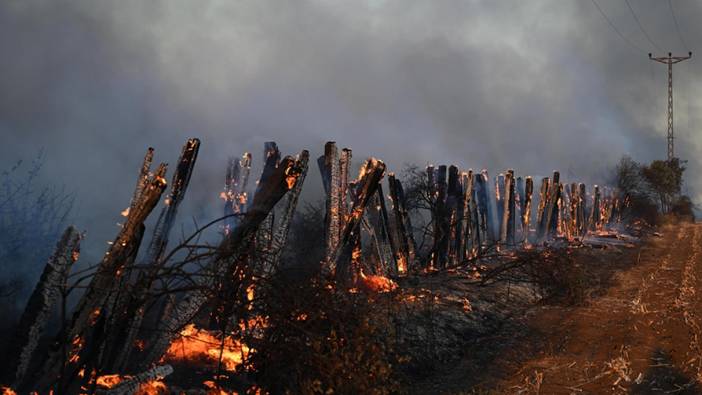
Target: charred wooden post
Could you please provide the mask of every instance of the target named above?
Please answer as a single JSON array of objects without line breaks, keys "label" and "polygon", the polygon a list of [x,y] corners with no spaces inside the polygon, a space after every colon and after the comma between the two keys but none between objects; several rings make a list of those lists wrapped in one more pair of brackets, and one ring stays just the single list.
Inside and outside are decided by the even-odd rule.
[{"label": "charred wooden post", "polygon": [[[366,207],[370,198],[377,190],[385,171],[385,164],[381,161],[371,158],[362,167],[354,192],[353,206],[339,242],[324,267],[324,272],[332,275],[348,273],[348,268],[342,266],[350,262],[355,243],[352,243],[354,236],[360,231],[360,224]],[[343,283],[349,279],[337,278],[337,280]]]},{"label": "charred wooden post", "polygon": [[505,175],[501,172],[495,179],[495,206],[496,208],[497,220],[498,240],[500,244],[504,244],[505,240],[503,237],[503,232],[506,238],[506,229],[507,228],[503,229],[503,225],[507,225],[504,220],[505,205],[504,201],[505,193]]},{"label": "charred wooden post", "polygon": [[452,265],[458,264],[458,248],[460,244],[458,240],[462,238],[462,233],[460,227],[462,223],[460,217],[462,214],[462,193],[459,176],[458,168],[452,164],[448,169],[447,208],[446,212],[449,225],[449,229],[447,241],[448,243],[448,262]]},{"label": "charred wooden post", "polygon": [[274,235],[271,254],[272,258],[272,263],[274,268],[278,266],[283,249],[287,242],[289,231],[306,176],[308,170],[309,152],[304,149],[298,156],[297,160],[299,167],[300,174],[295,185],[288,194],[283,214],[277,229]]},{"label": "charred wooden post", "polygon": [[242,215],[248,200],[247,191],[248,181],[250,173],[252,157],[250,153],[245,152],[240,159],[230,158],[228,164],[225,179],[225,185],[224,190],[221,195],[225,202],[224,211],[225,221],[224,230],[225,234],[229,233],[239,222],[239,218],[233,215]]},{"label": "charred wooden post", "polygon": [[533,190],[533,181],[531,177],[527,177],[526,179],[523,208],[521,215],[521,220],[523,232],[523,242],[528,243],[529,230],[531,217],[531,210]]},{"label": "charred wooden post", "polygon": [[397,251],[399,250],[398,241],[394,232],[393,232],[391,223],[389,217],[382,185],[380,182],[377,187],[377,196],[380,209],[380,220],[382,221],[388,240],[391,258],[388,262],[390,271],[387,273],[393,274],[397,274],[397,269],[399,265],[397,261]]},{"label": "charred wooden post", "polygon": [[519,229],[520,235],[517,239],[520,240],[523,238],[522,235],[524,232],[522,225],[522,215],[524,211],[524,195],[525,193],[524,180],[521,176],[516,178],[515,191],[515,203],[516,209],[515,213],[517,226],[515,226]]},{"label": "charred wooden post", "polygon": [[579,196],[579,191],[577,183],[571,183],[570,189],[571,209],[570,215],[571,237],[578,237],[578,218]]},{"label": "charred wooden post", "polygon": [[486,226],[487,232],[484,241],[487,246],[491,244],[496,244],[499,237],[498,230],[499,225],[497,220],[495,217],[496,209],[494,206],[494,191],[491,190],[490,178],[487,169],[482,169],[481,174],[484,180],[483,187],[484,185],[483,192],[485,194],[486,204],[486,220],[487,218]]},{"label": "charred wooden post", "polygon": [[448,250],[448,241],[450,228],[450,224],[447,218],[447,208],[446,204],[447,196],[447,166],[440,165],[437,172],[437,189],[434,218],[437,232],[434,236],[432,267],[437,268],[443,268],[446,266]]},{"label": "charred wooden post", "polygon": [[[273,239],[273,235],[275,220],[275,211],[271,210],[261,225],[256,233],[256,248],[257,252],[256,257],[256,266],[260,273],[268,273],[271,269],[271,254]],[[262,184],[274,173],[279,165],[281,156],[280,152],[275,142],[264,142],[264,167],[260,178],[258,182],[257,193]]]},{"label": "charred wooden post", "polygon": [[141,190],[136,201],[131,204],[125,223],[101,262],[87,289],[78,303],[71,322],[58,341],[70,345],[68,350],[69,360],[64,364],[62,351],[53,352],[45,362],[37,386],[39,390],[46,391],[60,380],[57,390],[62,391],[64,386],[72,383],[84,362],[94,361],[100,345],[98,339],[100,335],[96,330],[95,324],[101,313],[105,313],[106,304],[112,291],[114,282],[119,280],[128,268],[126,265],[134,254],[140,241],[139,235],[143,233],[144,221],[156,205],[167,185],[165,178],[166,165],[162,163],[151,178],[142,186],[138,183],[136,188]]},{"label": "charred wooden post", "polygon": [[397,178],[394,182],[397,196],[397,204],[399,204],[400,216],[402,218],[402,222],[407,243],[408,260],[407,265],[408,270],[410,270],[414,267],[417,249],[414,237],[414,229],[412,225],[411,218],[406,206],[407,202],[402,184]]},{"label": "charred wooden post", "polygon": [[539,203],[537,211],[537,240],[543,238],[546,232],[546,216],[550,185],[551,183],[549,177],[543,177],[542,180],[539,197]]},{"label": "charred wooden post", "polygon": [[460,202],[457,211],[461,211],[457,219],[458,236],[456,238],[456,248],[457,254],[456,259],[457,263],[463,263],[470,254],[467,254],[467,249],[470,244],[471,232],[471,206],[472,182],[470,174],[462,171],[459,178],[461,191]]},{"label": "charred wooden post", "polygon": [[578,220],[578,233],[581,237],[585,235],[587,231],[588,226],[587,207],[587,200],[586,185],[581,182],[578,186],[578,214],[577,212]]},{"label": "charred wooden post", "polygon": [[[206,271],[208,275],[200,277],[201,289],[187,293],[179,303],[173,308],[171,313],[161,320],[148,344],[148,350],[138,365],[140,369],[147,369],[161,357],[181,329],[199,312],[203,305],[212,295],[210,289],[221,290],[228,292],[235,292],[240,291],[238,285],[229,282],[238,280],[234,275],[242,259],[250,249],[252,241],[260,225],[275,206],[285,195],[288,191],[295,188],[301,173],[301,163],[289,156],[285,156],[281,161],[279,166],[260,183],[249,210],[245,213],[239,226],[226,236],[218,247],[214,263]],[[229,317],[221,316],[222,321],[227,321]]]},{"label": "charred wooden post", "polygon": [[340,178],[339,197],[340,227],[340,232],[348,214],[349,181],[349,169],[352,156],[352,149],[344,148],[341,152],[339,159]]},{"label": "charred wooden post", "polygon": [[71,265],[77,260],[80,247],[81,236],[75,227],[70,226],[65,230],[52,255],[48,260],[39,281],[29,299],[15,331],[15,335],[6,352],[3,366],[3,382],[12,383],[11,388],[24,388],[26,375],[31,361],[34,356],[39,342],[43,336],[53,309],[58,303],[62,288],[65,286]]},{"label": "charred wooden post", "polygon": [[[108,349],[106,353],[108,360],[114,370],[119,371],[125,368],[129,360],[135,340],[142,322],[145,309],[146,296],[163,264],[162,259],[168,244],[170,233],[174,224],[178,208],[183,200],[193,172],[200,146],[200,139],[192,138],[187,141],[183,148],[175,171],[172,178],[169,194],[165,200],[165,204],[156,223],[146,257],[143,263],[144,269],[138,273],[137,279],[132,291],[126,294],[123,301],[118,302],[116,311],[112,314],[111,333],[112,337],[107,343]],[[236,167],[237,174],[227,174],[228,190],[237,195],[236,187],[241,175],[241,167]]]},{"label": "charred wooden post", "polygon": [[545,225],[543,237],[549,238],[555,235],[557,229],[559,210],[558,206],[560,198],[560,174],[558,171],[554,171],[553,176],[551,180],[544,214],[545,218]]},{"label": "charred wooden post", "polygon": [[600,189],[598,185],[594,185],[594,189],[593,204],[591,217],[590,224],[590,229],[595,231],[600,229],[601,219],[601,214],[600,201],[601,197],[600,193]]},{"label": "charred wooden post", "polygon": [[340,175],[340,171],[338,151],[335,142],[327,142],[325,145],[325,152],[324,156],[319,158],[318,162],[321,172],[326,195],[325,235],[326,245],[326,260],[329,260],[339,242],[339,236],[342,223],[341,213],[339,212],[340,202]]},{"label": "charred wooden post", "polygon": [[371,230],[372,246],[378,258],[378,266],[374,273],[382,275],[389,274],[393,272],[396,265],[389,239],[389,230],[388,225],[383,216],[381,206],[382,190],[380,187],[377,192],[371,198],[368,205],[368,209],[366,213]]},{"label": "charred wooden post", "polygon": [[474,176],[474,183],[477,205],[476,204],[477,218],[476,224],[480,230],[476,234],[479,243],[476,245],[478,254],[482,253],[484,247],[486,247],[491,239],[490,235],[491,223],[489,214],[488,193],[486,186],[487,182],[485,174],[481,173]]},{"label": "charred wooden post", "polygon": [[502,203],[501,234],[500,239],[502,244],[510,246],[515,244],[515,213],[516,209],[515,192],[515,186],[514,171],[510,169],[502,178],[502,195],[501,197]]},{"label": "charred wooden post", "polygon": [[161,365],[152,368],[146,371],[124,380],[108,390],[104,391],[98,391],[97,394],[112,395],[129,395],[137,393],[141,385],[145,384],[154,380],[160,380],[173,373],[173,369],[171,365]]},{"label": "charred wooden post", "polygon": [[393,224],[394,231],[390,232],[395,235],[398,246],[396,254],[397,270],[398,274],[406,274],[413,262],[414,248],[411,244],[411,236],[406,225],[409,216],[404,207],[404,197],[402,191],[402,186],[393,173],[390,173],[388,177],[389,190],[391,199],[394,219]]}]

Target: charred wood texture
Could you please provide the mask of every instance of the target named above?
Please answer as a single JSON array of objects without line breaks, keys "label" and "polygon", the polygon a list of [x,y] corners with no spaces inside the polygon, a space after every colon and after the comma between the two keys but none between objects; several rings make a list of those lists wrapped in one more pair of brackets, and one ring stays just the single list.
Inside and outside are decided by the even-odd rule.
[{"label": "charred wood texture", "polygon": [[460,224],[462,237],[457,239],[457,248],[458,254],[457,261],[462,262],[468,257],[472,256],[473,238],[472,206],[473,202],[472,169],[468,173],[464,172],[461,175],[462,194]]},{"label": "charred wood texture", "polygon": [[231,303],[235,302],[226,296],[246,294],[245,286],[236,275],[247,257],[258,229],[269,213],[288,191],[296,186],[302,171],[301,162],[287,155],[274,170],[259,184],[250,207],[243,217],[241,223],[229,234],[224,239],[218,247],[213,263],[200,278],[201,289],[187,293],[170,314],[163,318],[160,322],[147,346],[149,349],[139,365],[141,369],[146,369],[159,359],[180,330],[199,312],[207,300],[213,298],[215,301],[213,310],[218,314],[217,322],[222,324],[228,321],[232,312]]},{"label": "charred wood texture", "polygon": [[595,231],[600,229],[601,221],[601,197],[599,185],[595,185],[594,188],[593,204],[591,217],[590,222],[590,229]]},{"label": "charred wood texture", "polygon": [[371,197],[377,190],[385,171],[385,164],[381,161],[371,158],[362,166],[361,171],[353,192],[353,204],[340,239],[323,269],[326,274],[336,276],[336,279],[342,283],[347,283],[350,279],[337,276],[337,275],[343,276],[349,273],[349,269],[344,265],[349,265],[353,251],[356,246],[355,237],[360,230],[360,224],[362,220],[365,209]]},{"label": "charred wood texture", "polygon": [[225,201],[224,212],[225,222],[224,229],[225,233],[230,232],[237,224],[240,218],[232,215],[238,215],[243,214],[248,199],[247,190],[250,173],[252,157],[250,153],[246,152],[240,159],[230,158],[228,164],[225,179],[225,185],[222,197]]},{"label": "charred wood texture", "polygon": [[[272,249],[275,218],[275,211],[271,210],[259,228],[256,233],[256,249],[255,260],[256,270],[261,273],[270,273],[272,263],[270,253]],[[264,165],[262,173],[257,185],[256,194],[262,185],[279,166],[281,155],[276,143],[274,142],[264,142]]]},{"label": "charred wood texture", "polygon": [[340,231],[342,224],[342,219],[340,211],[340,168],[338,151],[335,142],[328,142],[325,146],[325,152],[324,156],[319,158],[318,162],[320,169],[326,194],[326,207],[325,226],[326,232],[325,236],[326,248],[326,259],[329,260],[339,242]]},{"label": "charred wood texture", "polygon": [[586,188],[585,184],[581,183],[578,186],[578,203],[579,203],[577,216],[578,226],[578,232],[581,237],[585,235],[587,231],[588,227],[587,208],[587,197]]},{"label": "charred wood texture", "polygon": [[433,268],[445,268],[448,257],[448,252],[450,225],[450,221],[447,217],[447,193],[448,189],[447,180],[447,167],[441,164],[436,172],[436,198],[434,207],[433,220],[436,225],[436,232],[434,235],[434,241],[432,251],[433,255],[432,264]]},{"label": "charred wood texture", "polygon": [[178,209],[184,198],[193,172],[200,146],[200,139],[193,138],[188,140],[182,149],[177,166],[171,181],[169,193],[156,223],[143,265],[143,269],[137,273],[137,278],[132,292],[123,293],[124,297],[117,305],[117,309],[113,310],[110,328],[112,337],[107,344],[107,361],[105,365],[110,366],[116,371],[125,369],[134,346],[133,345],[142,323],[147,294],[156,278],[159,270],[164,266],[162,259],[169,241],[169,237],[177,216]]},{"label": "charred wood texture", "polygon": [[504,244],[506,241],[506,221],[504,220],[505,206],[505,175],[501,173],[495,178],[495,203],[497,219],[498,239],[500,243]]},{"label": "charred wood texture", "polygon": [[[63,392],[63,385],[71,385],[81,367],[94,363],[100,348],[100,329],[96,322],[105,319],[107,305],[110,295],[114,290],[114,285],[129,268],[128,263],[134,255],[140,241],[139,236],[142,231],[144,221],[156,205],[167,185],[165,178],[166,165],[162,163],[144,184],[137,183],[138,198],[131,204],[126,221],[115,240],[100,263],[85,292],[79,301],[67,330],[60,335],[59,342],[68,345],[67,354],[70,358],[65,363],[61,350],[53,352],[45,362],[37,388],[44,392],[60,378],[62,383],[56,389]],[[141,178],[151,156],[148,152],[139,176]]]},{"label": "charred wood texture", "polygon": [[372,243],[371,242],[372,249],[377,257],[377,264],[372,269],[371,274],[392,274],[396,266],[392,250],[389,243],[389,230],[387,222],[383,218],[381,210],[382,189],[380,185],[378,190],[371,198],[368,204],[368,208],[366,214],[369,224],[369,232]]},{"label": "charred wood texture", "polygon": [[169,365],[160,365],[152,368],[146,371],[124,380],[110,389],[105,391],[98,391],[97,394],[110,395],[131,395],[137,393],[141,385],[148,383],[154,380],[160,380],[173,373],[173,368]]},{"label": "charred wood texture", "polygon": [[452,266],[458,263],[458,253],[459,243],[456,242],[463,236],[460,227],[462,221],[459,216],[462,215],[462,192],[459,175],[458,168],[452,165],[448,169],[447,209],[446,212],[447,220],[450,226],[448,234],[448,261]]},{"label": "charred wood texture", "polygon": [[290,228],[303,186],[308,171],[309,153],[307,150],[303,150],[297,159],[299,164],[299,168],[300,174],[294,187],[288,193],[285,206],[279,223],[276,229],[274,236],[271,254],[272,263],[274,268],[278,266],[283,249],[286,244]]},{"label": "charred wood texture", "polygon": [[15,388],[24,387],[26,376],[31,363],[35,356],[39,341],[42,337],[53,310],[61,297],[62,291],[66,286],[67,277],[71,266],[78,258],[80,240],[81,236],[77,230],[71,226],[65,230],[52,255],[49,259],[36,286],[27,303],[15,332],[15,337],[8,349],[3,363],[4,381],[11,384]]},{"label": "charred wood texture", "polygon": [[533,180],[531,177],[527,177],[525,182],[525,186],[524,197],[522,205],[521,220],[523,232],[523,242],[528,244],[529,240],[528,239],[530,226],[531,216],[531,212],[533,189]]},{"label": "charred wood texture", "polygon": [[396,275],[398,266],[397,257],[397,251],[399,250],[398,241],[394,231],[393,231],[385,200],[382,183],[379,183],[377,187],[377,195],[380,213],[380,219],[383,223],[384,228],[386,229],[386,233],[388,240],[388,245],[391,257],[388,262],[389,266],[389,271],[386,273]]},{"label": "charred wood texture", "polygon": [[398,247],[396,254],[397,270],[398,274],[405,274],[413,264],[415,251],[413,238],[411,232],[411,224],[409,221],[409,215],[406,209],[405,204],[404,193],[400,181],[396,179],[395,175],[390,172],[388,179],[389,189],[393,212],[394,221],[392,227]]},{"label": "charred wood texture", "polygon": [[501,228],[502,232],[500,239],[503,244],[510,246],[515,245],[516,217],[515,180],[513,170],[509,170],[504,176],[504,180],[502,196],[502,204],[503,208],[502,213],[502,224]]}]

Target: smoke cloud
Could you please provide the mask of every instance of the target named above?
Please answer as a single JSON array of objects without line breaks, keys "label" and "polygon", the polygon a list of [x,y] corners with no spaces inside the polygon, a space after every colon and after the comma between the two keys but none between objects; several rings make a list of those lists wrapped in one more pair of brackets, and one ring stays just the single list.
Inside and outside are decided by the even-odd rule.
[{"label": "smoke cloud", "polygon": [[[666,67],[648,60],[646,51],[660,53],[647,42],[624,3],[599,1],[601,7],[620,31],[645,51],[634,49],[616,35],[591,2],[574,0],[426,2],[409,0],[329,1],[102,1],[24,1],[0,2],[0,168],[8,168],[16,159],[33,157],[41,146],[48,156],[43,174],[48,182],[64,184],[77,195],[76,224],[89,230],[87,244],[100,245],[113,237],[120,210],[128,205],[138,166],[147,146],[155,146],[157,159],[174,163],[186,137],[200,137],[204,143],[184,210],[190,216],[211,218],[219,213],[218,195],[227,157],[251,150],[259,164],[263,141],[275,140],[286,155],[308,148],[315,158],[328,139],[353,149],[356,160],[373,155],[382,159],[396,172],[406,163],[454,163],[466,168],[489,168],[493,174],[512,166],[519,175],[545,175],[558,168],[566,178],[600,183],[623,153],[643,162],[665,157]],[[702,182],[691,176],[701,170],[702,140],[695,131],[702,115],[698,91],[702,83],[700,62],[695,58],[675,67],[677,154],[688,161],[688,190],[698,202],[702,197]],[[693,53],[702,34],[702,4],[692,1],[673,1],[684,40],[693,48],[682,47],[667,2],[642,0],[631,3],[648,34],[664,52]],[[320,189],[315,168],[308,188]]]}]

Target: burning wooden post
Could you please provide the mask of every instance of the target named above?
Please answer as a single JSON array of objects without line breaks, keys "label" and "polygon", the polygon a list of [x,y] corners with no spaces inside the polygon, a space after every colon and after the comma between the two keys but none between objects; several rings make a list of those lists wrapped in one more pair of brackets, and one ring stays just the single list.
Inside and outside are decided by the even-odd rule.
[{"label": "burning wooden post", "polygon": [[383,275],[393,273],[396,267],[395,260],[392,249],[389,243],[389,230],[387,222],[384,220],[382,208],[385,206],[382,194],[382,189],[380,185],[378,191],[371,198],[366,213],[369,223],[372,246],[378,258],[378,266],[373,274],[379,274]]},{"label": "burning wooden post", "polygon": [[524,232],[522,225],[522,220],[521,220],[524,209],[524,196],[525,192],[524,179],[520,176],[516,178],[515,190],[515,194],[516,210],[515,215],[517,219],[516,221],[519,229],[520,234],[519,241],[524,237],[521,236]]},{"label": "burning wooden post", "polygon": [[53,309],[56,305],[62,292],[65,287],[70,267],[78,258],[81,236],[75,227],[70,226],[65,230],[52,255],[48,260],[39,281],[29,299],[15,331],[15,336],[6,352],[3,371],[6,383],[12,383],[11,388],[24,388],[27,371],[49,320]]},{"label": "burning wooden post", "polygon": [[533,181],[531,177],[527,177],[526,180],[523,206],[521,214],[521,220],[523,232],[523,241],[525,244],[529,242],[528,238],[529,234],[529,230],[531,217],[531,210],[533,190]]},{"label": "burning wooden post", "polygon": [[278,266],[283,249],[286,244],[290,228],[306,176],[308,170],[309,152],[305,149],[296,157],[299,164],[300,172],[294,187],[288,193],[286,203],[281,220],[274,235],[271,254],[271,260],[274,268]]},{"label": "burning wooden post", "polygon": [[477,245],[479,254],[482,253],[483,247],[487,247],[491,239],[492,241],[491,223],[489,207],[489,200],[488,196],[486,171],[484,169],[483,172],[474,176],[474,184],[477,203],[477,224],[480,230],[477,233],[479,244]]},{"label": "burning wooden post", "polygon": [[382,185],[380,182],[377,187],[377,199],[380,209],[380,220],[382,221],[388,241],[388,246],[391,253],[391,258],[388,262],[390,271],[387,273],[393,274],[397,274],[397,270],[399,265],[397,261],[397,251],[399,250],[398,243],[396,236],[392,229],[392,226],[390,222]]},{"label": "burning wooden post", "polygon": [[[250,207],[243,217],[240,224],[222,241],[217,250],[213,264],[206,268],[206,275],[198,277],[200,288],[186,294],[167,316],[161,320],[147,345],[148,349],[138,365],[140,369],[147,369],[162,356],[180,330],[190,321],[208,299],[212,297],[212,288],[215,292],[236,293],[240,291],[239,284],[231,283],[239,280],[234,274],[242,263],[242,259],[250,248],[258,228],[278,202],[298,183],[302,167],[301,162],[287,155],[280,163],[259,185]],[[220,303],[232,303],[235,301],[219,298]],[[226,322],[230,318],[223,314],[220,322]],[[222,308],[222,310],[231,313],[231,308]]]},{"label": "burning wooden post", "polygon": [[[143,265],[144,269],[138,272],[136,283],[132,288],[131,292],[122,292],[122,298],[116,302],[117,308],[111,313],[110,334],[109,338],[106,342],[106,365],[111,365],[114,370],[123,369],[127,363],[143,318],[145,308],[146,296],[155,280],[157,273],[164,265],[162,259],[168,244],[170,233],[174,224],[178,208],[183,200],[193,172],[200,146],[200,140],[196,138],[190,138],[182,149],[180,157],[170,185],[170,191],[156,223]],[[230,182],[236,182],[233,177]],[[236,194],[236,189],[230,189]],[[232,188],[236,185],[230,184]]]},{"label": "burning wooden post", "polygon": [[[271,254],[275,221],[275,211],[271,210],[259,227],[256,233],[256,249],[257,253],[255,259],[257,260],[256,265],[258,271],[262,274],[271,272],[272,260]],[[280,152],[275,142],[264,142],[264,167],[257,185],[256,194],[262,184],[273,174],[279,165],[281,156]]]},{"label": "burning wooden post", "polygon": [[546,225],[547,211],[549,192],[551,182],[548,177],[544,177],[542,180],[539,197],[539,203],[537,211],[537,239],[542,239],[546,232]]},{"label": "burning wooden post", "polygon": [[446,205],[447,195],[447,166],[440,165],[437,172],[437,189],[435,207],[433,215],[436,226],[436,231],[434,236],[432,252],[433,251],[432,267],[437,268],[443,268],[446,266],[448,250],[448,241],[450,226],[447,216],[447,209]]},{"label": "burning wooden post", "polygon": [[406,274],[413,264],[414,258],[414,250],[413,239],[411,233],[411,225],[409,222],[409,215],[406,210],[405,206],[404,195],[400,181],[396,179],[394,174],[390,173],[388,177],[389,190],[394,217],[393,226],[394,231],[390,232],[396,236],[397,245],[398,249],[396,254],[397,270],[399,274]]},{"label": "burning wooden post", "polygon": [[457,259],[458,263],[464,262],[467,256],[472,256],[472,235],[472,214],[471,205],[473,202],[472,169],[468,173],[464,172],[461,173],[460,181],[462,190],[461,202],[459,208],[461,212],[459,226],[461,230],[461,237],[456,238],[457,244],[456,249],[458,254]]},{"label": "burning wooden post", "polygon": [[[57,389],[63,392],[63,385],[71,383],[75,378],[84,361],[90,363],[99,351],[99,338],[101,334],[96,332],[96,321],[100,319],[104,320],[105,309],[109,307],[106,303],[114,290],[112,285],[124,275],[131,257],[135,255],[144,227],[143,222],[155,207],[167,185],[165,178],[166,164],[161,164],[152,176],[147,178],[146,182],[138,182],[135,195],[137,199],[133,201],[127,213],[127,218],[119,233],[100,263],[87,289],[78,303],[71,323],[62,334],[60,342],[70,345],[67,353],[69,360],[64,363],[62,350],[53,352],[45,362],[37,386],[39,390],[46,391],[60,379],[62,383]],[[153,150],[149,149],[140,172],[140,180],[151,159]]]},{"label": "burning wooden post", "polygon": [[[349,264],[355,244],[353,243],[354,237],[360,230],[360,224],[366,207],[371,197],[377,190],[385,171],[385,164],[381,161],[371,158],[361,167],[361,172],[357,181],[354,193],[353,206],[339,241],[326,263],[323,270],[328,274],[335,275],[348,273],[348,268],[344,266]],[[349,279],[336,277],[338,281],[345,282]]]},{"label": "burning wooden post", "polygon": [[447,239],[448,245],[448,261],[451,265],[455,265],[459,262],[458,257],[458,249],[460,245],[459,241],[462,237],[461,227],[462,221],[461,217],[463,213],[462,206],[462,191],[459,176],[458,168],[452,164],[448,169],[447,208],[446,212],[447,220],[449,224],[449,230]]},{"label": "burning wooden post", "polygon": [[513,246],[515,243],[515,220],[516,216],[515,183],[514,172],[511,168],[502,178],[503,182],[502,189],[502,203],[501,234],[500,239],[502,244],[509,246]]},{"label": "burning wooden post", "polygon": [[225,200],[224,211],[225,221],[224,232],[229,233],[235,227],[240,218],[233,215],[242,215],[248,200],[247,193],[247,189],[251,166],[252,157],[250,153],[245,152],[240,159],[230,158],[228,164],[225,179],[225,186],[221,196]]},{"label": "burning wooden post", "polygon": [[97,394],[110,395],[129,395],[137,393],[141,386],[155,380],[160,380],[173,373],[173,369],[171,365],[159,365],[161,366],[156,366],[146,371],[124,380],[118,384],[106,391],[98,391]]},{"label": "burning wooden post", "polygon": [[600,190],[598,185],[594,185],[594,191],[593,204],[590,223],[590,229],[594,231],[599,230],[601,222],[600,201],[601,196],[600,195]]},{"label": "burning wooden post", "polygon": [[340,203],[339,199],[340,195],[340,172],[338,156],[338,151],[335,142],[327,142],[325,145],[325,154],[318,159],[318,163],[322,177],[326,195],[325,235],[326,245],[326,258],[328,261],[339,242],[339,235],[341,227],[341,216],[339,210]]},{"label": "burning wooden post", "polygon": [[556,233],[559,219],[559,207],[561,186],[560,181],[560,174],[558,171],[554,171],[553,176],[550,183],[550,187],[548,193],[548,197],[546,202],[544,216],[545,218],[542,238],[548,238],[554,236]]},{"label": "burning wooden post", "polygon": [[503,239],[503,233],[505,233],[504,235],[506,238],[506,229],[507,228],[503,229],[503,225],[507,225],[503,219],[505,210],[504,204],[505,190],[505,175],[501,172],[495,179],[495,205],[496,209],[497,219],[498,242],[501,244],[505,244],[505,239]]},{"label": "burning wooden post", "polygon": [[582,237],[586,234],[588,226],[587,225],[587,199],[586,188],[585,184],[581,183],[578,186],[578,211],[577,215],[578,227],[578,234]]}]

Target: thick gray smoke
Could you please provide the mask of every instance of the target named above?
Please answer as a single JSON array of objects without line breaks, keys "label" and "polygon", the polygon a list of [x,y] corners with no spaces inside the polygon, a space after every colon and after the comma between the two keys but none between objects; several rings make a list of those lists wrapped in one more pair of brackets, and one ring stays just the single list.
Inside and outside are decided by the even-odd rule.
[{"label": "thick gray smoke", "polygon": [[[219,214],[218,194],[227,156],[251,150],[258,164],[263,141],[276,140],[285,154],[308,148],[316,158],[327,139],[354,149],[355,158],[373,155],[387,161],[391,170],[399,170],[404,163],[455,163],[464,167],[489,168],[492,174],[511,166],[520,174],[545,175],[558,168],[564,176],[597,183],[624,153],[644,162],[665,156],[665,66],[648,61],[646,51],[657,52],[641,33],[624,2],[598,1],[620,32],[645,50],[635,50],[617,36],[590,1],[578,0],[503,1],[414,1],[410,0],[328,1],[24,1],[0,2],[0,163],[4,169],[19,158],[31,158],[43,146],[47,153],[46,181],[65,185],[77,195],[76,223],[89,231],[87,242],[99,250],[115,233],[120,211],[128,205],[137,167],[147,146],[155,146],[158,159],[174,162],[187,136],[201,137],[203,145],[184,213],[200,218]],[[693,175],[700,171],[702,146],[695,130],[700,123],[700,62],[695,58],[676,67],[676,123],[678,155],[689,162],[688,190],[699,202],[702,185]],[[688,52],[679,41],[667,2],[654,0],[630,1],[648,33],[664,51]],[[683,36],[694,52],[702,32],[702,4],[694,1],[673,1]]]}]

